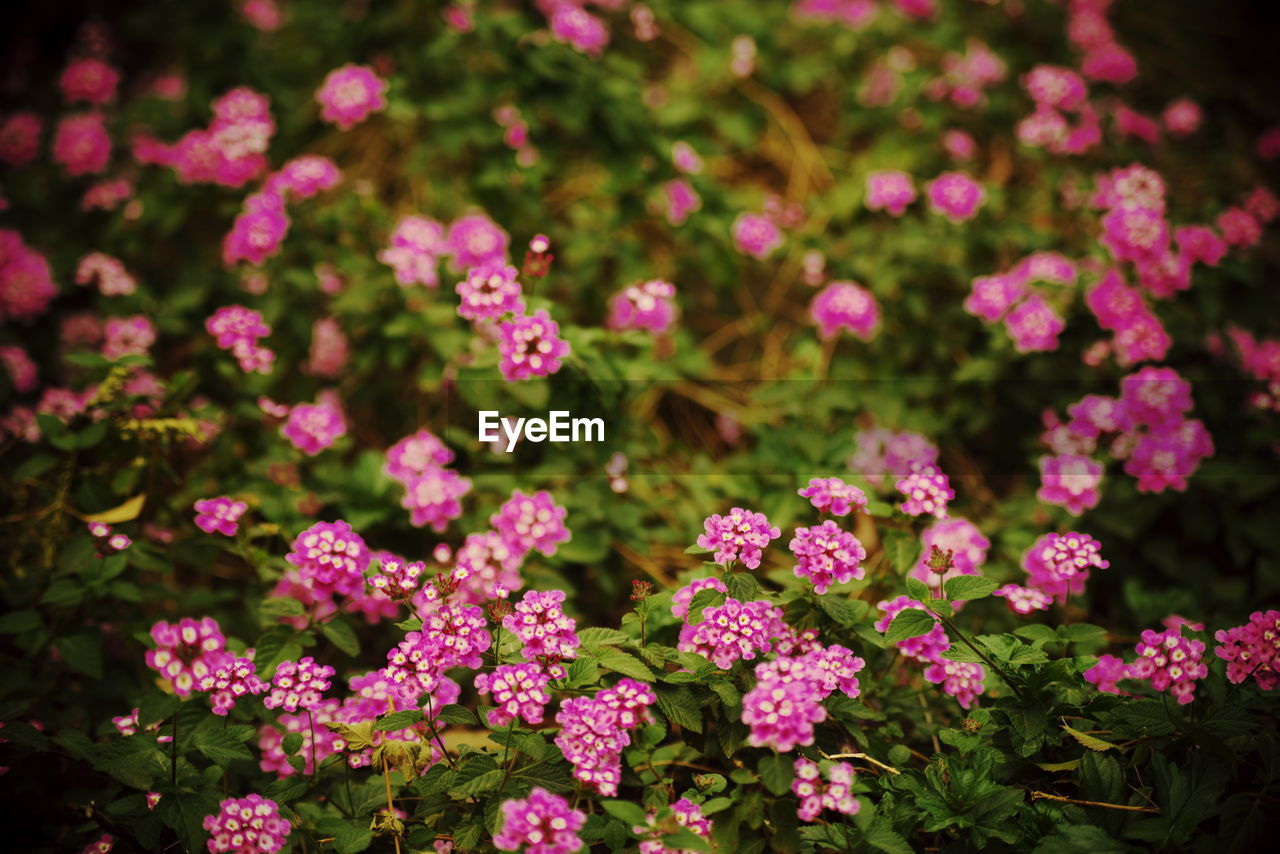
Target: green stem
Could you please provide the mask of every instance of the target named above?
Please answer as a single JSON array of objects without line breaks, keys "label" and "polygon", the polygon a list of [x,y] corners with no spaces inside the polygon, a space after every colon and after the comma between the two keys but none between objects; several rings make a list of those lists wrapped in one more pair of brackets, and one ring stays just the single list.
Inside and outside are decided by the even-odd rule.
[{"label": "green stem", "polygon": [[176,789],[177,763],[178,731],[178,715],[176,711],[172,719],[171,736],[171,785]]},{"label": "green stem", "polygon": [[975,654],[1006,682],[1015,695],[1020,700],[1024,700],[1021,690],[1011,676],[980,649],[958,628],[952,620],[940,614],[933,614],[940,619],[949,631],[953,631]]}]

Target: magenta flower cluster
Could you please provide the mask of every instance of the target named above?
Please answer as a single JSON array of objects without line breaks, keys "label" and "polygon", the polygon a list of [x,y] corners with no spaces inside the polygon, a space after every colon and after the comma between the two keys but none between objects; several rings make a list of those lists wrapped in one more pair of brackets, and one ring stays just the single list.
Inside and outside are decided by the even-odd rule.
[{"label": "magenta flower cluster", "polygon": [[866,557],[866,550],[854,535],[840,529],[834,521],[828,519],[816,526],[798,528],[788,546],[798,562],[793,571],[797,578],[807,579],[813,586],[816,593],[823,594],[834,584],[840,584],[864,577],[864,571],[859,563]]},{"label": "magenta flower cluster", "polygon": [[853,766],[846,762],[834,762],[827,767],[824,775],[819,764],[803,757],[797,757],[794,764],[795,777],[791,785],[791,790],[800,800],[798,815],[802,821],[813,822],[826,809],[845,815],[855,815],[859,810],[859,804],[853,794],[852,789],[855,774]]},{"label": "magenta flower cluster", "polygon": [[603,795],[616,795],[621,781],[621,754],[631,742],[630,731],[650,721],[649,707],[658,700],[651,686],[624,677],[612,688],[602,690],[592,697],[580,696],[564,700],[555,720],[562,727],[554,742],[573,766],[573,777]]},{"label": "magenta flower cluster", "polygon": [[1280,683],[1280,673],[1277,668],[1280,658],[1280,610],[1254,612],[1245,624],[1216,632],[1215,637],[1219,644],[1214,651],[1217,657],[1227,662],[1227,677],[1230,682],[1238,684],[1252,677],[1262,690],[1274,690]]},{"label": "magenta flower cluster", "polygon": [[490,727],[501,728],[517,721],[533,726],[542,724],[545,706],[552,700],[547,690],[550,679],[537,664],[527,664],[500,665],[491,673],[482,673],[475,676],[474,685],[478,693],[489,696],[496,707],[488,713],[487,719]]},{"label": "magenta flower cluster", "polygon": [[828,513],[834,516],[844,516],[856,510],[866,512],[868,500],[864,492],[857,487],[848,484],[836,477],[811,478],[807,486],[798,491],[798,495],[809,499],[811,504],[822,513]]},{"label": "magenta flower cluster", "polygon": [[204,817],[202,826],[211,835],[206,846],[211,854],[273,854],[283,848],[291,831],[290,823],[280,815],[276,802],[255,793],[242,798],[228,798],[219,803],[220,813]]},{"label": "magenta flower cluster", "polygon": [[199,691],[208,693],[213,712],[218,715],[227,716],[237,700],[245,695],[256,696],[267,690],[268,685],[257,676],[253,659],[253,650],[248,650],[245,656],[231,658],[216,666],[208,673],[197,680],[196,687]]},{"label": "magenta flower cluster", "polygon": [[332,666],[318,664],[310,655],[296,661],[287,660],[280,662],[272,679],[272,686],[263,704],[269,709],[281,708],[289,712],[314,709],[320,705],[323,693],[331,687],[331,677],[336,673]]},{"label": "magenta flower cluster", "polygon": [[587,814],[571,808],[563,797],[548,792],[540,787],[534,787],[526,798],[505,800],[501,806],[501,826],[493,838],[493,845],[503,851],[522,851],[526,854],[572,854],[582,849],[584,843],[577,834],[586,822]]},{"label": "magenta flower cluster", "polygon": [[227,496],[220,496],[216,498],[196,500],[194,507],[197,514],[195,520],[197,526],[206,533],[216,533],[230,537],[235,536],[238,530],[238,521],[249,508],[245,502],[235,500]]},{"label": "magenta flower cluster", "polygon": [[697,546],[713,551],[715,562],[726,565],[738,560],[749,569],[759,568],[763,549],[773,540],[781,536],[781,529],[770,524],[764,514],[735,507],[727,515],[713,514],[704,521],[704,533],[697,538]]},{"label": "magenta flower cluster", "polygon": [[549,674],[558,679],[564,674],[559,662],[576,658],[580,641],[575,631],[576,621],[564,613],[562,605],[566,594],[560,590],[547,591],[528,591],[514,607],[513,612],[503,617],[503,627],[514,634],[522,643],[522,654],[525,658],[545,665]]},{"label": "magenta flower cluster", "polygon": [[729,670],[737,660],[752,660],[773,649],[773,642],[785,632],[786,626],[781,609],[764,599],[745,603],[728,597],[722,605],[703,609],[701,621],[695,624],[687,623],[681,628],[678,647],[681,651],[698,653],[722,669]]}]

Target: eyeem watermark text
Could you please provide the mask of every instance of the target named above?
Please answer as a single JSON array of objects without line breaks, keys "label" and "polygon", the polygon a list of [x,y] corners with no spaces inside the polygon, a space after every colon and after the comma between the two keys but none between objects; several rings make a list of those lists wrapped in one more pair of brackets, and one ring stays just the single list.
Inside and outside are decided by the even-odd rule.
[{"label": "eyeem watermark text", "polygon": [[547,418],[523,418],[503,417],[497,410],[486,410],[478,412],[478,440],[485,443],[498,443],[505,437],[505,452],[510,454],[521,439],[536,443],[547,441],[553,443],[603,442],[605,435],[605,421],[601,418],[574,418],[568,411],[558,410],[549,412]]}]

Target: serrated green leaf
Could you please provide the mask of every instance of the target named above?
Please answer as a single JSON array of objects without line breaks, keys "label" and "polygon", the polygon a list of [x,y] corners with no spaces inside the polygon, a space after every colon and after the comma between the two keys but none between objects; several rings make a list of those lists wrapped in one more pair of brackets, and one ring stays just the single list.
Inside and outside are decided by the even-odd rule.
[{"label": "serrated green leaf", "polygon": [[757,767],[761,781],[772,794],[780,796],[789,791],[794,777],[794,759],[782,754],[769,754],[761,758]]},{"label": "serrated green leaf", "polygon": [[605,812],[620,819],[630,826],[643,826],[647,824],[647,810],[638,804],[629,801],[617,800],[602,800],[600,803]]},{"label": "serrated green leaf", "polygon": [[360,649],[359,641],[354,631],[348,622],[341,618],[336,618],[322,625],[322,635],[343,652],[350,656],[355,657],[359,655]]},{"label": "serrated green leaf", "polygon": [[637,680],[648,682],[652,681],[654,677],[653,673],[646,665],[633,655],[612,647],[606,647],[596,650],[592,656],[604,667]]},{"label": "serrated green leaf", "polygon": [[581,645],[590,649],[611,645],[619,645],[629,643],[632,639],[623,632],[606,628],[590,627],[577,632]]},{"label": "serrated green leaf", "polygon": [[193,743],[197,750],[211,761],[217,764],[222,764],[241,759],[253,759],[252,755],[246,746],[234,735],[218,727],[197,731],[193,739]]},{"label": "serrated green leaf", "polygon": [[896,615],[885,634],[887,641],[894,642],[914,638],[932,631],[936,624],[936,619],[924,610],[916,608],[907,608]]},{"label": "serrated green leaf", "polygon": [[374,729],[385,732],[402,730],[424,721],[423,711],[415,710],[402,710],[380,715],[375,722]]},{"label": "serrated green leaf", "polygon": [[1089,734],[1075,729],[1066,724],[1062,724],[1062,729],[1070,735],[1083,746],[1095,751],[1104,751],[1116,749],[1117,745]]},{"label": "serrated green leaf", "polygon": [[657,704],[662,713],[673,723],[698,733],[703,732],[703,723],[700,709],[690,690],[684,686],[673,687],[665,685],[656,685]]},{"label": "serrated green leaf", "polygon": [[952,600],[965,601],[981,599],[990,596],[1000,584],[994,579],[983,576],[969,575],[960,575],[946,581],[944,587],[945,598]]}]

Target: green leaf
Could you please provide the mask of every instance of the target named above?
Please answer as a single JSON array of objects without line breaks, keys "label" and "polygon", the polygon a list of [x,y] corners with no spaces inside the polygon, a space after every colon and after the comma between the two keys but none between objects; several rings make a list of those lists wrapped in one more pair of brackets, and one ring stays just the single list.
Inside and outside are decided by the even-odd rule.
[{"label": "green leaf", "polygon": [[891,642],[895,642],[912,638],[931,632],[937,623],[934,617],[925,611],[917,608],[907,608],[896,615],[885,634],[886,639]]},{"label": "green leaf", "polygon": [[622,820],[630,826],[643,826],[647,824],[647,810],[638,804],[629,801],[617,800],[604,800],[600,802],[605,812]]},{"label": "green leaf", "polygon": [[478,725],[480,721],[473,711],[463,706],[455,704],[447,704],[435,716],[444,722],[462,725]]},{"label": "green leaf", "polygon": [[908,595],[913,599],[923,602],[932,598],[934,594],[927,584],[914,576],[907,576],[906,580],[906,584]]},{"label": "green leaf", "polygon": [[402,710],[381,715],[376,719],[374,729],[385,732],[403,730],[423,721],[424,715],[420,710]]},{"label": "green leaf", "polygon": [[102,639],[99,633],[83,633],[64,637],[55,642],[54,647],[65,663],[75,671],[95,679],[102,678],[103,656]]},{"label": "green leaf", "polygon": [[0,617],[0,634],[20,634],[34,631],[42,627],[43,621],[38,613],[31,611],[13,611]]},{"label": "green leaf", "polygon": [[317,835],[323,838],[332,838],[334,849],[342,854],[356,854],[365,850],[369,847],[372,841],[372,831],[366,826],[335,817],[321,819],[316,825]]},{"label": "green leaf", "polygon": [[322,635],[350,657],[359,656],[360,646],[358,638],[348,622],[340,618],[335,618],[322,626]]},{"label": "green leaf", "polygon": [[219,727],[215,727],[197,731],[193,739],[193,743],[197,750],[215,764],[222,764],[240,759],[253,759],[252,755],[246,746],[234,735]]},{"label": "green leaf", "polygon": [[1117,745],[1089,734],[1075,729],[1063,723],[1062,728],[1083,746],[1091,750],[1098,751],[1103,751],[1115,749]]},{"label": "green leaf", "polygon": [[736,572],[728,575],[726,583],[727,596],[737,599],[742,602],[753,601],[760,596],[760,585],[754,576],[749,572]]},{"label": "green leaf", "polygon": [[825,594],[817,597],[817,602],[822,611],[838,624],[848,627],[855,625],[858,620],[858,612],[855,605],[848,599],[843,596],[839,596],[832,594]]},{"label": "green leaf", "polygon": [[999,585],[996,580],[984,576],[962,575],[949,579],[943,587],[947,599],[964,601],[980,599],[990,596]]},{"label": "green leaf", "polygon": [[604,628],[591,627],[577,632],[580,642],[582,646],[591,649],[609,645],[619,645],[629,643],[632,638],[621,631]]},{"label": "green leaf", "polygon": [[274,617],[297,617],[305,615],[305,608],[299,600],[291,597],[277,597],[264,600],[261,604],[259,610],[263,616]]},{"label": "green leaf", "polygon": [[594,651],[594,657],[604,667],[637,680],[648,682],[652,681],[654,677],[653,673],[646,665],[633,655],[612,647],[605,647]]},{"label": "green leaf", "polygon": [[491,791],[496,791],[505,775],[504,771],[500,769],[492,769],[479,774],[456,785],[449,789],[449,796],[460,799]]},{"label": "green leaf", "polygon": [[146,695],[139,705],[139,723],[144,726],[160,722],[170,717],[179,709],[181,702],[180,698],[171,694],[167,694],[155,689]]},{"label": "green leaf", "polygon": [[686,686],[673,687],[659,684],[656,689],[658,707],[671,722],[698,733],[704,731],[701,711],[694,697]]},{"label": "green leaf", "polygon": [[303,745],[303,735],[299,732],[290,732],[285,734],[283,741],[283,749],[285,754],[289,756],[296,755]]},{"label": "green leaf", "polygon": [[687,555],[702,555],[714,553],[714,549],[707,549],[695,544],[686,548],[683,553]]},{"label": "green leaf", "polygon": [[661,837],[665,850],[676,851],[689,851],[708,852],[712,851],[712,847],[708,840],[692,832],[689,828],[682,827]]},{"label": "green leaf", "polygon": [[761,758],[758,767],[760,777],[764,785],[772,794],[780,796],[789,791],[794,777],[794,759],[782,754],[769,754]]}]

